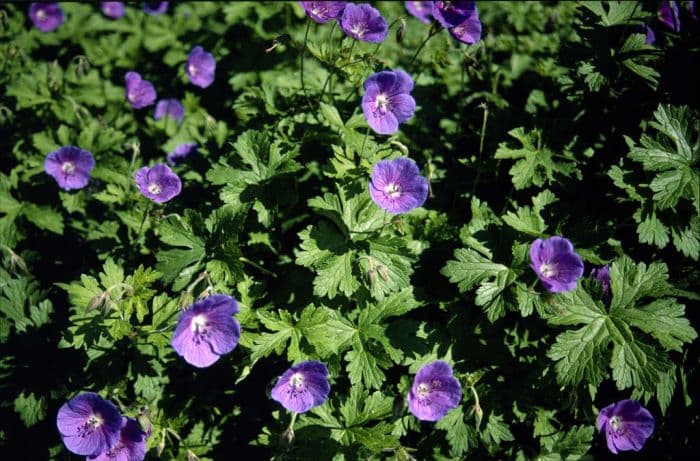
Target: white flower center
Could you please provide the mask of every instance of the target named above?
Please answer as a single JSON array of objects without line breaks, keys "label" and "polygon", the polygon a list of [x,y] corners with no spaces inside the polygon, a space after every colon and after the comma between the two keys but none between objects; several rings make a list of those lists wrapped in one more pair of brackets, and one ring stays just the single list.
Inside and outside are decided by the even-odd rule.
[{"label": "white flower center", "polygon": [[548,278],[554,277],[557,273],[556,266],[552,264],[547,263],[543,263],[540,267],[539,270],[543,277]]},{"label": "white flower center", "polygon": [[419,12],[423,10],[422,2],[420,1],[413,1],[414,8]]},{"label": "white flower center", "polygon": [[153,182],[155,183],[150,183],[147,188],[150,193],[155,194],[159,194],[162,190],[162,188],[160,184]]},{"label": "white flower center", "polygon": [[419,396],[419,397],[423,398],[430,393],[430,386],[426,383],[420,383],[418,387],[417,392]]},{"label": "white flower center", "polygon": [[361,38],[366,33],[368,29],[365,23],[357,23],[350,28],[351,32]]},{"label": "white flower center", "polygon": [[380,93],[377,97],[375,103],[376,108],[377,108],[383,113],[385,113],[388,109],[389,103],[390,101],[388,96],[384,93]]},{"label": "white flower center", "polygon": [[196,75],[197,73],[197,69],[195,65],[194,64],[190,64],[188,67],[189,73],[192,75]]},{"label": "white flower center", "polygon": [[63,172],[67,174],[71,174],[75,171],[75,167],[73,163],[66,161],[68,162],[64,162],[61,168]]},{"label": "white flower center", "polygon": [[397,198],[401,196],[402,192],[400,185],[399,185],[395,183],[391,183],[384,187],[383,191],[389,198],[393,199]]},{"label": "white flower center", "polygon": [[296,373],[291,376],[291,377],[289,381],[290,386],[294,389],[299,389],[297,388],[303,387],[302,386],[304,382],[304,378],[302,374],[300,373]]},{"label": "white flower center", "polygon": [[196,333],[203,332],[208,325],[207,319],[202,313],[193,317],[191,323],[191,330]]},{"label": "white flower center", "polygon": [[623,434],[625,433],[625,429],[624,424],[622,420],[619,416],[614,416],[610,418],[609,422],[610,426],[615,433],[619,435]]},{"label": "white flower center", "polygon": [[43,21],[41,22],[46,21],[47,17],[47,16],[46,12],[42,9],[41,9],[37,11],[37,16],[38,20]]}]

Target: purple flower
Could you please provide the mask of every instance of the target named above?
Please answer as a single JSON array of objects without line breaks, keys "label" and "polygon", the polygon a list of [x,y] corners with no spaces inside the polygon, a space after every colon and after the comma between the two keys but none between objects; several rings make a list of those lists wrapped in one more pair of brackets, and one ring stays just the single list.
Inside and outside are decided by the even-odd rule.
[{"label": "purple flower", "polygon": [[423,205],[428,195],[428,180],[422,176],[415,162],[407,157],[401,157],[393,160],[383,160],[374,165],[369,186],[369,190],[372,200],[381,208],[395,214],[404,213]]},{"label": "purple flower", "polygon": [[531,245],[530,252],[531,266],[547,290],[551,292],[564,292],[574,290],[578,279],[582,276],[584,267],[581,257],[575,253],[571,242],[564,237],[554,236],[545,240],[537,239]]},{"label": "purple flower", "polygon": [[122,424],[118,440],[110,448],[98,455],[88,456],[88,461],[141,461],[145,458],[146,452],[146,441],[149,435],[142,430],[137,420],[130,418],[122,417]]},{"label": "purple flower", "polygon": [[97,456],[118,442],[122,423],[122,416],[116,406],[110,402],[103,399],[95,393],[88,392],[77,395],[62,406],[59,410],[57,416],[57,427],[61,435],[63,442],[68,450],[79,455]]},{"label": "purple flower", "polygon": [[171,344],[177,353],[182,356],[190,364],[201,368],[210,366],[218,360],[220,356],[230,352],[237,346],[240,335],[240,325],[232,316],[239,311],[236,300],[227,295],[216,294],[195,302],[180,314],[178,324],[173,336]]},{"label": "purple flower", "polygon": [[167,160],[171,165],[175,165],[185,160],[184,159],[192,153],[196,152],[197,144],[191,143],[184,143],[178,145],[174,150],[167,155]]},{"label": "purple flower", "polygon": [[155,101],[157,96],[153,84],[147,80],[143,80],[140,74],[134,71],[126,72],[125,79],[125,93],[127,101],[131,104],[133,108],[138,109],[152,105]]},{"label": "purple flower", "polygon": [[329,369],[322,363],[317,361],[306,361],[291,367],[280,377],[271,392],[271,397],[288,410],[298,413],[303,413],[314,407],[323,404],[327,399],[330,389],[330,385],[327,378]]},{"label": "purple flower", "polygon": [[435,1],[433,7],[432,13],[435,18],[443,27],[448,28],[455,27],[470,18],[475,13],[476,9],[475,1],[463,0],[455,0],[453,1]]},{"label": "purple flower", "polygon": [[358,4],[348,3],[345,7],[339,22],[341,29],[349,36],[358,40],[373,43],[381,43],[386,37],[388,33],[388,24],[377,9],[368,4]]},{"label": "purple flower", "polygon": [[418,19],[423,23],[428,24],[432,21],[432,17],[433,1],[406,1],[405,6],[409,13]]},{"label": "purple flower", "polygon": [[57,3],[31,3],[29,9],[29,16],[35,26],[42,32],[49,32],[54,30],[60,26],[64,21],[64,16],[63,11]]},{"label": "purple flower", "polygon": [[176,99],[162,99],[157,103],[154,114],[154,119],[159,120],[164,117],[168,116],[175,120],[179,123],[183,121],[184,115],[184,108],[180,101]]},{"label": "purple flower", "polygon": [[644,33],[646,37],[645,38],[645,44],[649,45],[654,44],[656,40],[654,30],[646,24],[642,24],[642,25],[638,27],[640,28],[639,33]]},{"label": "purple flower", "polygon": [[202,88],[206,88],[213,83],[215,76],[216,62],[212,54],[207,52],[200,46],[195,46],[190,53],[186,65],[186,71],[190,79],[191,83]]},{"label": "purple flower", "polygon": [[479,41],[481,37],[482,26],[476,8],[474,8],[474,12],[468,19],[449,30],[451,35],[460,42],[469,44],[473,44]]},{"label": "purple flower", "polygon": [[609,265],[605,265],[597,269],[592,269],[591,276],[595,278],[602,286],[602,291],[604,295],[609,292],[611,280],[609,272]]},{"label": "purple flower", "polygon": [[441,419],[451,410],[458,406],[462,395],[460,383],[453,375],[452,367],[443,361],[436,361],[420,368],[414,379],[412,386],[407,397],[410,412],[417,418],[424,421],[437,421]]},{"label": "purple flower", "polygon": [[144,2],[143,9],[147,14],[152,15],[158,15],[167,12],[169,6],[169,2],[164,1],[162,2]]},{"label": "purple flower", "polygon": [[180,193],[182,185],[179,177],[166,164],[157,164],[151,168],[147,167],[140,168],[135,174],[135,179],[141,193],[146,197],[157,203],[163,203],[169,201]]},{"label": "purple flower", "polygon": [[680,23],[680,19],[678,7],[676,1],[663,1],[658,11],[658,15],[659,21],[664,24],[674,32],[679,32],[681,27]]},{"label": "purple flower", "polygon": [[413,88],[413,81],[407,73],[401,70],[395,71],[382,71],[374,74],[367,78],[364,83],[365,92],[361,104],[365,117],[370,127],[379,134],[389,135],[398,131],[399,124],[403,123],[410,119],[415,111],[416,103],[410,93]]},{"label": "purple flower", "polygon": [[125,13],[125,7],[123,2],[110,1],[108,2],[101,2],[101,9],[104,15],[111,18],[116,19],[123,17]]},{"label": "purple flower", "polygon": [[298,1],[304,10],[306,15],[314,21],[321,24],[326,23],[334,19],[338,19],[347,3],[344,1]]},{"label": "purple flower", "polygon": [[90,152],[75,146],[63,146],[56,151],[49,153],[45,159],[44,164],[44,171],[55,179],[59,187],[65,190],[71,190],[84,188],[88,184],[91,170],[95,167],[95,162],[94,158]]},{"label": "purple flower", "polygon": [[610,405],[601,410],[597,419],[598,431],[605,431],[608,449],[616,455],[619,451],[626,451],[630,450],[639,451],[653,432],[655,421],[651,413],[641,405],[638,401],[626,399]]}]

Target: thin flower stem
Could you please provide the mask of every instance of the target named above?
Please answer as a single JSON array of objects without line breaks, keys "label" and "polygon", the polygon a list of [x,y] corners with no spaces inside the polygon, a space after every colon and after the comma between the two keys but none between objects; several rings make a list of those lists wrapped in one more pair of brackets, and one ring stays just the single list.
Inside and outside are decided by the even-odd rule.
[{"label": "thin flower stem", "polygon": [[140,238],[146,218],[150,210],[151,206],[151,202],[149,201],[146,207],[145,207],[141,222],[136,237],[136,241]]},{"label": "thin flower stem", "polygon": [[300,56],[300,82],[303,93],[306,100],[307,104],[311,107],[307,92],[305,87],[304,72],[304,57],[307,46],[308,36],[310,28],[311,22],[307,20],[307,24],[304,37],[304,41]]},{"label": "thin flower stem", "polygon": [[243,256],[242,256],[238,258],[240,261],[248,264],[256,268],[266,274],[271,276],[275,278],[277,278],[277,277],[276,273],[272,272],[273,271],[268,270],[256,263]]},{"label": "thin flower stem", "polygon": [[[364,59],[357,60],[355,61],[351,61],[352,57],[352,53],[356,42],[357,41],[353,39],[348,56],[348,62],[340,66],[334,70],[332,69],[327,77],[321,90],[321,99],[323,98],[326,88],[329,84],[334,73],[335,72],[343,69],[348,66],[364,61]],[[329,93],[332,100],[333,98],[330,88],[329,86]]]},{"label": "thin flower stem", "polygon": [[[329,33],[328,38],[329,46],[329,50],[328,55],[331,60],[333,56],[333,33],[338,23],[334,21]],[[334,102],[333,91],[333,84],[332,79],[333,73],[331,72],[328,77],[329,85],[329,93],[332,101]]]},{"label": "thin flower stem", "polygon": [[488,105],[485,101],[481,106],[482,106],[484,110],[481,131],[479,149],[479,158],[483,152],[483,148],[486,130],[487,121],[489,113],[489,109]]},{"label": "thin flower stem", "polygon": [[360,154],[359,158],[360,162],[362,160],[366,142],[369,134],[370,129],[369,125],[366,130],[362,145]]},{"label": "thin flower stem", "polygon": [[298,413],[296,412],[292,412],[290,423],[287,430],[289,431],[293,431],[293,427],[295,423]]},{"label": "thin flower stem", "polygon": [[411,66],[427,43],[431,38],[439,32],[439,29],[436,22],[434,22],[429,31],[428,34],[414,54],[408,65],[409,68]]}]

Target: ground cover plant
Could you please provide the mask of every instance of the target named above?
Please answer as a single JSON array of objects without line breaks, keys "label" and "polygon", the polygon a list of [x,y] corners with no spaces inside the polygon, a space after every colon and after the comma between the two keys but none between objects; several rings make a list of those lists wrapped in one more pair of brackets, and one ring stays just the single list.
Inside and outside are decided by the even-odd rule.
[{"label": "ground cover plant", "polygon": [[434,2],[199,2],[1,4],[0,13],[0,448],[7,459],[176,460],[260,459],[407,460],[438,459],[684,459],[698,450],[698,300],[700,243],[699,26],[695,2]]}]

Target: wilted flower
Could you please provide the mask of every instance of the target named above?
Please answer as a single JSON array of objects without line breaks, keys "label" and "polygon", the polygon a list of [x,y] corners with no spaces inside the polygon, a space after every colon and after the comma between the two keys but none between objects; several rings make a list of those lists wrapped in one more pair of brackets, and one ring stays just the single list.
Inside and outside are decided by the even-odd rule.
[{"label": "wilted flower", "polygon": [[382,71],[374,74],[367,78],[364,83],[365,92],[361,104],[365,117],[369,125],[376,133],[389,135],[397,132],[400,124],[411,118],[415,110],[416,104],[410,93],[413,88],[413,81],[407,73],[401,70],[395,71]]},{"label": "wilted flower", "polygon": [[432,13],[435,18],[443,27],[447,28],[454,37],[461,42],[471,44],[475,43],[480,39],[482,26],[478,14],[475,1],[461,0],[453,1],[435,1],[433,7]]},{"label": "wilted flower", "polygon": [[155,164],[152,168],[146,167],[140,168],[135,174],[135,179],[141,193],[146,197],[157,203],[163,203],[169,201],[181,192],[182,184],[180,178],[166,164]]},{"label": "wilted flower", "polygon": [[432,21],[432,17],[433,1],[406,1],[405,6],[410,14],[418,19],[423,23],[428,24]]},{"label": "wilted flower", "polygon": [[658,17],[660,21],[674,32],[679,32],[681,27],[679,11],[678,6],[676,1],[663,1],[658,11]]},{"label": "wilted flower", "polygon": [[154,119],[159,120],[164,117],[168,116],[175,120],[179,123],[183,120],[184,116],[184,108],[182,104],[179,100],[175,99],[163,99],[157,102],[154,114]]},{"label": "wilted flower", "polygon": [[605,265],[596,269],[592,269],[591,276],[595,278],[601,285],[603,294],[607,294],[609,292],[611,280],[609,272],[609,265]]},{"label": "wilted flower", "polygon": [[626,451],[630,450],[639,451],[654,431],[655,420],[651,413],[636,400],[625,399],[601,409],[597,419],[597,426],[599,431],[604,431],[609,450],[616,455],[620,451]]},{"label": "wilted flower", "polygon": [[184,358],[190,364],[201,368],[210,366],[218,360],[220,356],[229,353],[237,346],[240,335],[240,325],[232,316],[239,311],[236,300],[228,295],[215,294],[194,303],[181,313],[171,343],[176,352]]},{"label": "wilted flower", "polygon": [[174,150],[167,155],[167,159],[168,163],[174,165],[179,163],[192,153],[196,151],[197,144],[191,143],[184,143],[178,145]]},{"label": "wilted flower", "polygon": [[412,386],[408,394],[408,405],[411,412],[416,418],[426,421],[437,421],[441,419],[452,409],[458,407],[462,395],[460,382],[453,376],[452,368],[445,361],[436,361],[422,367],[415,376]]},{"label": "wilted flower", "polygon": [[318,23],[326,23],[334,19],[338,19],[342,13],[347,3],[344,1],[299,1],[299,3],[303,8],[306,15],[314,21]]},{"label": "wilted flower", "polygon": [[144,2],[143,10],[150,15],[158,15],[167,12],[169,5],[169,1],[164,1],[160,2]]},{"label": "wilted flower", "polygon": [[191,83],[202,88],[206,88],[212,84],[215,78],[216,62],[212,54],[207,52],[200,46],[195,46],[190,53],[186,65],[186,71],[190,79]]},{"label": "wilted flower", "polygon": [[43,3],[38,2],[34,3],[31,3],[29,9],[29,16],[33,23],[40,31],[45,32],[53,31],[61,25],[64,21],[64,16],[62,8],[56,3]]},{"label": "wilted flower", "polygon": [[328,374],[327,368],[323,363],[316,361],[305,361],[289,368],[278,380],[271,392],[271,397],[288,410],[298,413],[303,413],[316,406],[323,404],[327,398],[330,390],[330,385],[327,378]]},{"label": "wilted flower", "polygon": [[152,105],[155,101],[157,96],[153,85],[150,81],[142,79],[141,75],[138,72],[130,71],[125,74],[125,93],[127,101],[131,104],[133,108],[138,109]]},{"label": "wilted flower", "polygon": [[63,442],[68,450],[79,455],[96,456],[107,450],[118,442],[122,425],[122,416],[116,406],[110,402],[103,399],[95,393],[89,392],[77,395],[62,406],[59,410],[57,416],[57,426],[62,438]]},{"label": "wilted flower", "polygon": [[348,3],[345,7],[339,22],[340,27],[347,35],[358,40],[373,43],[381,43],[386,37],[388,33],[388,24],[377,9],[368,4],[358,4]]},{"label": "wilted flower", "polygon": [[123,17],[125,13],[125,7],[123,2],[111,1],[107,2],[101,2],[101,9],[104,15],[111,18],[116,19]]},{"label": "wilted flower", "polygon": [[89,180],[91,171],[95,167],[95,162],[94,158],[90,152],[75,146],[63,146],[56,151],[49,153],[46,158],[44,164],[44,168],[45,172],[53,177],[61,189],[68,190],[81,189],[87,185]]},{"label": "wilted flower", "polygon": [[150,434],[143,431],[137,421],[131,418],[122,417],[122,424],[118,441],[105,451],[98,455],[88,456],[88,461],[141,461],[145,458],[146,452],[146,441]]},{"label": "wilted flower", "polygon": [[545,240],[537,239],[532,243],[530,250],[531,267],[535,271],[545,288],[551,292],[564,292],[574,290],[578,279],[582,276],[584,267],[581,257],[575,253],[571,242],[564,237],[554,236]]}]

